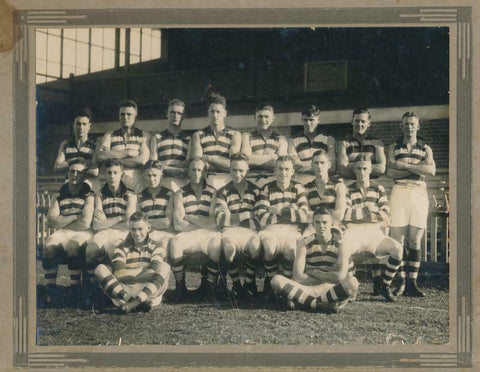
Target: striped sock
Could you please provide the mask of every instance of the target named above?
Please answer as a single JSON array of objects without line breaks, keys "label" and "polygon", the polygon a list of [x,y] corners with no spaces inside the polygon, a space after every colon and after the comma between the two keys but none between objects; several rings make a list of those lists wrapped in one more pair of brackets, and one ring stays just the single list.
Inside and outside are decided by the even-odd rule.
[{"label": "striped sock", "polygon": [[164,276],[163,278],[160,273],[155,272],[150,283],[147,283],[143,289],[138,293],[136,297],[140,302],[144,302],[148,300],[152,295],[153,294],[157,292],[159,288],[163,285],[165,281],[165,280]]},{"label": "striped sock", "polygon": [[251,283],[255,282],[256,268],[256,262],[254,259],[250,258],[248,258],[246,265],[246,269],[245,282],[250,283]]},{"label": "striped sock", "polygon": [[272,259],[274,260],[269,261],[265,260],[264,263],[266,274],[267,277],[271,279],[274,275],[276,275],[278,270],[278,266],[276,258]]},{"label": "striped sock", "polygon": [[181,282],[184,278],[184,263],[183,258],[181,258],[179,259],[171,262],[171,269],[174,275],[174,276],[176,282]]},{"label": "striped sock", "polygon": [[48,287],[54,287],[56,286],[56,282],[58,270],[58,265],[54,264],[51,259],[47,259],[43,258],[42,266],[44,270],[44,276]]},{"label": "striped sock", "polygon": [[304,292],[302,289],[295,286],[290,282],[285,284],[281,289],[280,294],[287,299],[300,304],[307,308],[315,309],[317,305],[317,299],[314,297]]},{"label": "striped sock", "polygon": [[67,265],[70,278],[70,286],[80,286],[81,284],[81,274],[82,270],[81,267],[81,261],[77,258],[69,258],[68,261]]},{"label": "striped sock", "polygon": [[379,263],[374,263],[376,264],[371,264],[371,267],[370,267],[372,275],[372,278],[379,277],[383,276],[382,275],[382,265]]},{"label": "striped sock", "polygon": [[108,275],[104,276],[103,275],[99,277],[99,281],[100,285],[109,297],[116,299],[125,299],[127,294],[123,287],[122,283],[117,280],[110,272]]},{"label": "striped sock", "polygon": [[216,284],[218,278],[219,272],[219,264],[210,259],[208,259],[207,267],[208,271],[207,281],[212,282],[210,283]]},{"label": "striped sock", "polygon": [[341,284],[336,284],[335,286],[331,288],[316,299],[322,303],[334,303],[336,302],[345,300],[349,298],[348,294],[345,291],[345,290]]},{"label": "striped sock", "polygon": [[383,277],[383,281],[384,285],[388,287],[391,283],[398,269],[401,262],[401,261],[398,260],[390,256],[385,267]]},{"label": "striped sock", "polygon": [[413,279],[417,279],[420,266],[421,253],[420,250],[416,250],[410,249],[408,253],[406,264],[407,271],[408,275],[408,278]]}]

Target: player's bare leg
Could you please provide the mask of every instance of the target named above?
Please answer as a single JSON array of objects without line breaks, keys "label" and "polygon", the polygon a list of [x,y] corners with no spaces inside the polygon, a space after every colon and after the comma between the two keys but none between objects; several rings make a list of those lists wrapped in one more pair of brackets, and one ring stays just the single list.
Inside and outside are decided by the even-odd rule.
[{"label": "player's bare leg", "polygon": [[56,282],[58,270],[58,257],[63,251],[63,247],[60,245],[52,244],[48,244],[48,240],[45,246],[43,254],[42,266],[44,271],[44,275],[46,282],[47,290],[45,296],[45,300],[46,304],[51,305],[55,302],[56,292]]},{"label": "player's bare leg", "polygon": [[232,290],[235,297],[243,297],[243,287],[240,280],[239,273],[238,253],[234,244],[229,237],[222,237],[221,241],[222,245],[223,255],[225,260],[228,267],[228,272],[232,281]]},{"label": "player's bare leg", "polygon": [[265,270],[265,278],[263,291],[263,295],[267,297],[273,297],[274,293],[271,286],[271,279],[278,273],[277,252],[276,245],[275,241],[268,237],[263,237],[262,240],[263,251],[263,255]]},{"label": "player's bare leg", "polygon": [[391,291],[390,286],[393,279],[399,267],[400,263],[402,259],[403,251],[401,244],[397,241],[387,236],[380,244],[377,248],[375,252],[377,257],[385,256],[389,256],[383,275],[383,286],[382,293],[386,300],[390,302],[395,302],[396,298]]},{"label": "player's bare leg", "polygon": [[81,298],[81,283],[82,261],[82,254],[83,248],[79,241],[71,240],[65,245],[65,249],[67,257],[67,262],[70,279],[70,284],[72,295],[72,303],[75,305],[79,305]]},{"label": "player's bare leg", "polygon": [[246,265],[245,285],[244,286],[245,292],[247,297],[251,298],[255,297],[257,293],[256,276],[256,268],[258,260],[260,256],[261,247],[261,243],[260,239],[258,235],[252,237],[249,241],[247,245],[247,249],[248,257]]},{"label": "player's bare leg", "polygon": [[412,226],[409,226],[408,231],[408,244],[409,248],[407,257],[406,258],[406,264],[407,280],[405,294],[411,297],[425,297],[425,293],[419,289],[417,283],[418,273],[420,268],[421,256],[421,243],[422,237],[424,233],[424,229]]},{"label": "player's bare leg", "polygon": [[181,243],[177,237],[173,237],[170,241],[169,248],[169,262],[174,276],[175,282],[175,286],[174,301],[177,302],[183,301],[186,292],[185,273],[185,267],[183,259],[183,250],[181,246]]},{"label": "player's bare leg", "polygon": [[403,248],[402,260],[399,268],[398,273],[401,279],[399,287],[395,290],[394,294],[397,296],[404,294],[405,288],[406,268],[405,266],[408,253],[408,241],[406,238],[408,231],[408,226],[403,226],[401,227],[390,227],[390,236],[394,239],[400,243]]},{"label": "player's bare leg", "polygon": [[219,235],[211,238],[208,244],[208,260],[207,267],[208,271],[207,282],[207,295],[209,300],[213,302],[214,307],[220,307],[220,303],[218,301],[216,293],[216,285],[218,280],[219,272],[219,266],[222,253],[221,237]]}]

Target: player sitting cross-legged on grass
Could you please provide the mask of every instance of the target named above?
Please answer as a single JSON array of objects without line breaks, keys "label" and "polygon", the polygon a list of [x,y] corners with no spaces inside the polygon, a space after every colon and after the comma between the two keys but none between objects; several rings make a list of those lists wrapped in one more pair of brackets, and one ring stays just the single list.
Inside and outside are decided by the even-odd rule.
[{"label": "player sitting cross-legged on grass", "polygon": [[93,237],[90,228],[94,207],[94,198],[90,186],[84,182],[87,165],[84,160],[80,160],[70,165],[67,174],[68,182],[61,187],[58,197],[52,201],[47,218],[50,226],[57,229],[53,234],[49,236],[46,242],[43,255],[43,266],[47,283],[47,302],[52,302],[56,294],[56,281],[59,262],[66,256],[70,278],[73,300],[77,301],[80,294],[81,270],[85,245]]},{"label": "player sitting cross-legged on grass", "polygon": [[151,228],[146,215],[141,212],[136,212],[129,218],[129,232],[125,240],[118,242],[114,250],[111,262],[111,267],[103,264],[98,265],[95,270],[95,274],[101,287],[108,297],[110,297],[114,305],[120,308],[123,313],[128,313],[137,310],[147,311],[160,305],[163,295],[167,289],[170,266],[164,261],[166,252],[161,242],[154,241],[150,238],[149,233]]},{"label": "player sitting cross-legged on grass", "polygon": [[402,257],[402,248],[400,243],[386,235],[381,229],[388,225],[390,213],[386,192],[383,186],[370,181],[370,174],[372,170],[372,165],[369,154],[361,154],[353,166],[353,170],[356,176],[356,181],[347,187],[346,208],[344,222],[348,225],[344,235],[344,245],[351,255],[366,253],[372,255],[377,259],[388,258],[383,275],[383,280],[379,283],[381,292],[387,301],[391,302],[396,301],[396,297],[391,293],[390,285],[399,267]]},{"label": "player sitting cross-legged on grass", "polygon": [[358,287],[358,281],[353,275],[354,266],[351,258],[342,243],[342,233],[337,229],[333,228],[333,219],[331,211],[323,207],[319,207],[314,213],[313,222],[315,232],[304,238],[298,238],[297,243],[292,280],[280,275],[273,276],[272,283],[273,290],[287,300],[287,308],[294,309],[298,304],[307,309],[316,309],[334,312],[348,303],[349,299],[355,297]]},{"label": "player sitting cross-legged on grass", "polygon": [[270,284],[271,277],[277,274],[279,259],[285,276],[291,278],[297,238],[301,237],[299,230],[299,224],[307,222],[309,210],[304,188],[301,184],[291,180],[294,172],[292,159],[288,156],[280,156],[276,162],[274,173],[277,180],[268,183],[263,187],[255,207],[257,217],[263,229],[259,234],[263,248],[263,256],[266,273],[263,293],[269,297],[273,295]]},{"label": "player sitting cross-legged on grass", "polygon": [[[230,172],[232,180],[218,191],[216,200],[215,217],[218,225],[222,230],[222,249],[224,258],[229,266],[229,273],[232,280],[233,293],[238,296],[245,294],[250,298],[256,295],[257,289],[255,280],[256,262],[259,257],[261,244],[257,231],[260,227],[258,221],[254,215],[255,203],[260,191],[256,185],[246,179],[249,168],[249,158],[243,154],[235,154],[230,157],[231,166]],[[242,286],[239,275],[239,258],[242,254],[247,257],[247,268],[244,288]]]}]

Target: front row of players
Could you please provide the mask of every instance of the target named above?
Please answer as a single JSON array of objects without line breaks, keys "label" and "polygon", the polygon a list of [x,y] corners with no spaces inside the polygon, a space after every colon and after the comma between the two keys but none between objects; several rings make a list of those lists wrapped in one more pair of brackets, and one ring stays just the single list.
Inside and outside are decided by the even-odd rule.
[{"label": "front row of players", "polygon": [[[355,182],[346,188],[342,181],[332,182],[327,175],[331,164],[327,151],[320,150],[311,159],[316,179],[305,186],[292,180],[294,166],[290,156],[280,156],[276,161],[273,180],[260,189],[247,179],[249,167],[248,158],[242,154],[232,155],[230,170],[232,180],[217,191],[206,183],[206,163],[200,158],[193,158],[188,171],[190,182],[174,194],[161,185],[162,166],[159,161],[148,161],[143,169],[147,187],[137,195],[127,189],[121,180],[123,169],[122,163],[113,158],[106,162],[106,183],[94,198],[88,183],[83,182],[86,165],[81,161],[71,165],[68,171],[68,182],[63,185],[48,214],[48,222],[58,230],[47,239],[43,263],[49,293],[54,294],[58,264],[66,259],[70,275],[73,297],[79,298],[83,261],[88,272],[83,283],[101,289],[125,312],[158,306],[167,287],[170,268],[175,278],[175,300],[182,301],[187,287],[185,281],[185,265],[202,262],[208,270],[202,282],[208,297],[216,303],[216,287],[220,274],[225,280],[222,266],[226,266],[232,281],[234,294],[255,297],[257,291],[255,273],[262,260],[265,270],[264,295],[281,295],[291,309],[297,304],[312,308],[335,310],[356,296],[358,283],[354,276],[353,259],[364,251],[386,261],[381,292],[387,301],[396,301],[389,287],[402,259],[402,245],[383,233],[390,216],[385,188],[370,183],[371,163],[369,156],[360,156],[354,164]],[[242,286],[238,269],[241,259],[246,259],[246,276]],[[345,233],[339,226],[342,220],[346,223]],[[95,235],[90,229],[91,221]]]}]

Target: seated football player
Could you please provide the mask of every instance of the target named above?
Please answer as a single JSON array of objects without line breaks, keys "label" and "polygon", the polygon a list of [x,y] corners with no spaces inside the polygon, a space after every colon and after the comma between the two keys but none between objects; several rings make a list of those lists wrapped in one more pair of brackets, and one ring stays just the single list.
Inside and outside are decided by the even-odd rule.
[{"label": "seated football player", "polygon": [[217,190],[226,184],[230,179],[229,175],[230,163],[230,156],[240,151],[242,138],[240,132],[234,130],[225,125],[225,119],[227,115],[225,97],[217,94],[212,94],[209,98],[208,118],[210,122],[208,127],[197,131],[193,134],[191,144],[191,151],[192,157],[201,157],[206,163],[209,174],[207,182]]},{"label": "seated football player", "polygon": [[148,311],[152,308],[158,307],[167,288],[170,271],[170,267],[165,261],[166,252],[161,242],[155,241],[149,236],[150,226],[147,216],[141,212],[135,212],[129,218],[129,232],[126,238],[116,244],[110,266],[101,264],[95,269],[95,274],[101,287],[105,293],[112,301],[114,305],[120,308],[124,314],[139,310]]},{"label": "seated football player", "polygon": [[[261,244],[257,231],[260,227],[254,213],[255,202],[260,192],[259,187],[246,179],[249,168],[249,158],[243,154],[235,154],[230,158],[231,164],[231,174],[232,180],[218,191],[216,199],[215,216],[218,225],[222,230],[221,237],[223,256],[229,267],[229,273],[232,280],[233,293],[240,297],[244,294],[251,298],[256,295],[257,289],[255,278],[256,270],[256,263],[259,257]],[[245,286],[242,286],[239,275],[239,257],[244,255],[247,259]]]},{"label": "seated football player", "polygon": [[396,301],[396,297],[391,292],[390,285],[399,267],[403,252],[401,244],[397,241],[389,237],[382,231],[389,223],[390,212],[386,192],[383,186],[370,181],[370,174],[372,170],[372,165],[369,154],[361,154],[353,166],[353,170],[356,176],[356,181],[347,186],[346,207],[344,222],[347,226],[344,236],[344,245],[351,255],[366,253],[372,255],[377,259],[387,258],[383,278],[374,279],[374,290],[379,287],[381,293],[387,301],[392,302]]},{"label": "seated football player", "polygon": [[259,233],[263,249],[263,257],[266,274],[263,292],[269,297],[273,295],[270,284],[271,278],[277,273],[280,262],[284,276],[290,278],[292,274],[292,268],[295,255],[296,241],[301,236],[298,225],[307,222],[309,209],[304,188],[300,183],[291,180],[294,174],[293,162],[289,156],[281,156],[277,159],[274,173],[276,180],[266,184],[262,189],[255,206],[256,215],[263,229]]},{"label": "seated football player", "polygon": [[341,178],[334,181],[330,179],[328,172],[331,166],[331,162],[327,151],[320,149],[313,155],[311,164],[315,175],[315,179],[305,185],[306,196],[311,210],[314,211],[320,207],[331,209],[335,224],[342,223],[345,214],[346,202],[346,187]]},{"label": "seated football player", "polygon": [[207,260],[208,272],[208,278],[205,284],[207,291],[208,298],[214,301],[216,300],[215,287],[218,277],[218,263],[221,252],[221,235],[218,231],[214,215],[215,199],[215,189],[206,183],[206,162],[201,158],[195,158],[190,162],[188,173],[190,182],[175,193],[173,201],[173,222],[175,230],[179,233],[170,239],[169,259],[175,279],[175,291],[174,298],[177,302],[183,300],[186,290],[184,267],[186,263],[197,264],[204,264]]},{"label": "seated football player", "polygon": [[185,170],[187,167],[187,157],[189,153],[190,136],[186,134],[182,131],[181,126],[183,120],[185,108],[185,104],[182,100],[176,99],[172,99],[168,104],[167,115],[168,125],[166,129],[159,133],[152,136],[150,140],[150,160],[159,160],[162,164],[164,177],[161,182],[168,188],[175,192],[181,187],[188,183],[188,178],[185,177]]},{"label": "seated football player", "polygon": [[53,301],[56,294],[56,281],[59,264],[66,258],[70,277],[70,283],[72,290],[73,300],[77,299],[80,294],[82,262],[84,258],[85,246],[92,236],[91,225],[94,208],[94,197],[90,187],[84,180],[87,165],[82,159],[70,165],[68,169],[68,182],[62,185],[58,197],[53,199],[47,215],[49,226],[58,229],[47,238],[43,254],[43,267],[47,284],[47,302]]},{"label": "seated football player", "polygon": [[257,106],[255,113],[256,129],[250,132],[245,132],[242,136],[242,152],[249,158],[250,170],[258,173],[254,181],[257,186],[262,187],[264,184],[273,180],[273,170],[278,156],[287,155],[287,150],[288,146],[287,139],[272,129],[272,125],[275,119],[274,110],[273,106],[268,103],[263,103]]},{"label": "seated football player", "polygon": [[162,164],[157,160],[149,160],[144,167],[144,175],[146,187],[142,192],[137,195],[137,209],[147,215],[151,228],[149,235],[152,240],[161,241],[166,250],[168,249],[169,239],[173,236],[172,209],[173,199],[171,190],[161,185],[163,170]]},{"label": "seated football player", "polygon": [[287,300],[287,309],[294,309],[299,305],[307,309],[315,309],[335,312],[346,305],[350,299],[354,298],[358,290],[358,281],[353,275],[353,262],[344,248],[341,231],[333,227],[333,218],[331,210],[320,207],[314,212],[313,223],[315,232],[304,238],[298,238],[297,243],[292,279],[279,275],[274,276],[272,280],[272,287],[274,291]]},{"label": "seated football player", "polygon": [[334,174],[336,169],[336,164],[335,139],[331,136],[324,134],[320,129],[320,111],[316,106],[312,105],[302,112],[303,131],[299,133],[289,140],[288,150],[288,154],[292,157],[296,174],[295,179],[303,184],[312,180],[314,174],[311,165],[313,154],[320,149],[326,150],[331,160],[330,174]]},{"label": "seated football player", "polygon": [[92,284],[96,283],[96,278],[94,274],[94,270],[99,263],[106,262],[111,262],[116,242],[125,239],[128,233],[128,226],[127,222],[129,218],[136,210],[136,195],[130,190],[125,185],[122,180],[123,170],[122,163],[117,159],[110,159],[105,162],[106,183],[95,197],[95,207],[93,219],[93,228],[96,232],[92,239],[87,244],[85,257],[86,265]]}]

